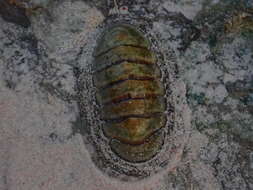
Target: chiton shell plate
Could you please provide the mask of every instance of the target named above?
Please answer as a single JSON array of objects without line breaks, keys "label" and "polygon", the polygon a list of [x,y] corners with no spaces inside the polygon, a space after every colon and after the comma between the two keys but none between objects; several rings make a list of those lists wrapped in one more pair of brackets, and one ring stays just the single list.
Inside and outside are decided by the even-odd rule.
[{"label": "chiton shell plate", "polygon": [[130,162],[143,162],[148,160],[157,154],[163,144],[164,138],[164,133],[159,130],[165,126],[166,120],[164,113],[166,108],[164,97],[164,88],[161,82],[159,69],[156,64],[156,59],[155,55],[150,49],[150,44],[148,40],[144,38],[142,34],[131,26],[123,24],[113,26],[106,31],[98,43],[94,55],[94,72],[95,70],[94,78],[95,84],[98,89],[97,96],[98,103],[101,107],[100,117],[104,122],[103,129],[104,133],[110,140],[110,145],[113,151],[122,158]]}]

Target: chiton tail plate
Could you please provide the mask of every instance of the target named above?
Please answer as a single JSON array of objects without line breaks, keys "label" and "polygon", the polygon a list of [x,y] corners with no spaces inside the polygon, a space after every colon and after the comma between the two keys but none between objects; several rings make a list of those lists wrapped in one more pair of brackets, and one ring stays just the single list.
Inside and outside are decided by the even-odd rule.
[{"label": "chiton tail plate", "polygon": [[165,135],[163,129],[166,123],[166,119],[165,115],[166,105],[164,95],[165,91],[161,80],[161,74],[156,62],[156,55],[151,49],[150,42],[144,37],[142,33],[130,25],[124,24],[119,24],[111,27],[104,33],[98,43],[94,53],[94,60],[93,67],[94,73],[93,77],[94,83],[97,89],[96,96],[97,101],[100,107],[100,118],[103,122],[102,130],[104,135],[109,139],[109,144],[112,151],[123,160],[133,163],[138,163],[148,161],[158,154],[164,143]]}]

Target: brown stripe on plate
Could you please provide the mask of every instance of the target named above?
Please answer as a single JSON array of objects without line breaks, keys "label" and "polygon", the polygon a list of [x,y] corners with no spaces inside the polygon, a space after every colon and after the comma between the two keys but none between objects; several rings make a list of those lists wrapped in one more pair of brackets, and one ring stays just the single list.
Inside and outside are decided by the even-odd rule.
[{"label": "brown stripe on plate", "polygon": [[149,41],[144,38],[141,32],[140,32],[131,26],[126,24],[120,24],[119,26],[115,25],[106,30],[106,31],[102,36],[97,44],[101,44],[96,48],[94,55],[96,56],[108,50],[117,46],[124,45],[140,46],[143,47],[147,48],[151,47]]},{"label": "brown stripe on plate", "polygon": [[123,117],[129,115],[145,115],[160,112],[164,112],[165,110],[165,101],[163,97],[159,96],[160,97],[152,98],[134,99],[130,99],[126,101],[124,101],[120,103],[107,105],[102,108],[102,118],[107,119],[111,119],[119,117]]},{"label": "brown stripe on plate", "polygon": [[97,71],[108,67],[120,61],[125,60],[136,60],[141,63],[142,62],[148,64],[153,64],[157,61],[156,60],[154,53],[151,51],[150,50],[141,48],[129,46],[120,46],[116,48],[115,48],[108,52],[107,53],[95,58],[94,66],[94,70]]},{"label": "brown stripe on plate", "polygon": [[123,159],[130,162],[136,162],[134,163],[143,162],[149,160],[155,156],[160,150],[162,147],[164,143],[165,136],[165,132],[163,130],[159,130],[159,131],[148,138],[143,144],[137,145],[132,145],[123,143],[120,141],[114,139],[110,142],[110,146],[113,152],[114,152]]},{"label": "brown stripe on plate", "polygon": [[118,104],[125,101],[132,100],[145,99],[149,98],[153,99],[151,98],[156,98],[161,95],[157,94],[154,94],[156,93],[150,94],[139,94],[138,96],[132,97],[130,93],[126,93],[128,94],[125,94],[121,96],[116,97],[116,98],[111,100],[111,101],[104,103],[103,106],[114,104]]},{"label": "brown stripe on plate", "polygon": [[153,94],[162,95],[164,94],[164,90],[160,82],[156,80],[151,81],[133,80],[128,80],[115,86],[113,86],[109,88],[99,90],[97,94],[98,101],[102,104],[113,101],[114,100],[127,94],[129,94],[130,97],[134,98],[141,97],[145,97],[146,94]]},{"label": "brown stripe on plate", "polygon": [[161,74],[159,69],[158,68],[155,64],[148,64],[150,65],[144,64],[137,64],[133,62],[124,61],[120,64],[118,64],[110,67],[100,72],[96,72],[94,76],[94,80],[95,84],[98,88],[103,88],[103,87],[121,80],[132,79],[141,80],[153,78],[160,78]]},{"label": "brown stripe on plate", "polygon": [[108,122],[103,125],[104,134],[110,138],[114,138],[121,141],[122,142],[130,144],[142,144],[145,140],[147,138],[153,133],[164,126],[166,121],[165,115],[161,113],[162,114],[157,114],[151,117],[147,118],[140,118],[130,117],[118,123],[114,123]]}]

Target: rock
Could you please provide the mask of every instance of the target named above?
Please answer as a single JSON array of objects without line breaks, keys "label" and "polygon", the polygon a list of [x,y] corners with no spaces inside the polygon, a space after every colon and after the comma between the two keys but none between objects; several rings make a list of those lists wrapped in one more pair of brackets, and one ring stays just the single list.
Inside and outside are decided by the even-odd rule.
[{"label": "rock", "polygon": [[[165,64],[175,63],[175,84],[171,90],[175,98],[174,104],[178,125],[186,127],[173,129],[177,136],[169,142],[173,148],[169,155],[176,155],[170,161],[170,166],[152,177],[132,183],[122,181],[109,177],[95,166],[91,156],[96,150],[83,140],[82,135],[89,132],[85,124],[80,119],[80,112],[77,101],[80,90],[77,86],[81,75],[90,75],[89,64],[92,60],[92,53],[100,31],[99,27],[107,18],[109,10],[114,7],[114,1],[82,0],[66,0],[62,1],[38,0],[22,1],[22,6],[10,3],[17,1],[0,1],[0,150],[0,189],[72,189],[77,190],[85,188],[89,190],[101,189],[126,190],[209,189],[239,189],[246,190],[253,189],[253,89],[252,84],[253,69],[252,0],[237,0],[232,2],[228,0],[184,0],[176,1],[160,0],[116,1],[120,7],[125,6],[139,17],[144,15],[152,33],[160,43],[162,49],[167,52],[171,61]],[[30,14],[26,12],[35,7],[41,7]],[[186,143],[184,147],[177,146],[182,142]],[[82,86],[82,89],[87,89],[91,86]],[[137,18],[131,16],[132,22]],[[102,162],[100,157],[97,162]]]},{"label": "rock", "polygon": [[8,1],[10,0],[2,0],[0,3],[0,14],[4,20],[8,21],[6,22],[11,22],[19,25],[26,28],[30,26],[31,24],[29,19],[26,14],[26,11],[24,7],[20,7],[14,4],[12,4]]}]

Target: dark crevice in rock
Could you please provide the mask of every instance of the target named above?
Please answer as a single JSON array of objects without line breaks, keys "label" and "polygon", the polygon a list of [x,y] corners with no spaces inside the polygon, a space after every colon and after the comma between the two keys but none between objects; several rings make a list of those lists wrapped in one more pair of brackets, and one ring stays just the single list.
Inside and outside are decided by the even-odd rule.
[{"label": "dark crevice in rock", "polygon": [[10,3],[6,0],[1,0],[0,3],[0,14],[5,21],[9,22],[14,23],[23,27],[27,28],[31,25],[30,21],[26,15],[26,13],[25,8],[19,7],[15,5]]}]

